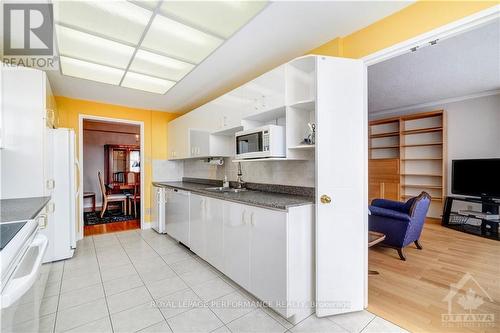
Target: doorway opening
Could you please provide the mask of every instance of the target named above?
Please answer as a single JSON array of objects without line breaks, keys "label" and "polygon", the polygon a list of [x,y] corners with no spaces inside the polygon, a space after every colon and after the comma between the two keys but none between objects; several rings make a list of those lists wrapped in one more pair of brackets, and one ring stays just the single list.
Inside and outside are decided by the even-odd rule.
[{"label": "doorway opening", "polygon": [[[447,196],[452,196],[452,160],[498,157],[498,132],[494,124],[498,124],[500,99],[500,81],[498,75],[500,68],[500,20],[486,13],[468,18],[448,29],[445,34],[427,34],[427,39],[416,44],[406,44],[407,51],[387,58],[381,53],[377,62],[371,62],[367,57],[368,85],[368,199],[373,205],[370,209],[369,230],[385,236],[380,244],[369,248],[368,268],[379,273],[368,277],[368,310],[410,331],[460,331],[465,327],[449,326],[442,320],[442,314],[462,313],[456,298],[452,304],[445,300],[452,287],[471,275],[478,285],[487,290],[494,289],[492,276],[500,274],[499,268],[492,271],[490,266],[478,264],[498,260],[498,254],[493,254],[497,242],[447,228],[440,223]],[[430,198],[426,215],[420,216],[411,209],[409,199],[417,202],[426,196],[420,196],[422,192],[428,193]],[[477,311],[497,313],[499,293],[484,297],[484,302]],[[470,290],[468,286],[454,292],[462,297]],[[480,332],[482,327],[467,326],[467,331]],[[391,210],[400,216],[383,215]],[[408,202],[398,206],[390,201]],[[472,206],[461,209],[482,210]],[[372,199],[383,199],[373,204]],[[465,224],[464,219],[455,222]],[[408,228],[400,228],[406,223]]]},{"label": "doorway opening", "polygon": [[83,192],[82,196],[83,206],[83,236],[89,236],[99,234],[140,228],[142,218],[141,181],[143,172],[142,167],[141,124],[111,120],[105,120],[85,117],[81,123],[81,140],[80,147],[82,166],[82,180]]}]

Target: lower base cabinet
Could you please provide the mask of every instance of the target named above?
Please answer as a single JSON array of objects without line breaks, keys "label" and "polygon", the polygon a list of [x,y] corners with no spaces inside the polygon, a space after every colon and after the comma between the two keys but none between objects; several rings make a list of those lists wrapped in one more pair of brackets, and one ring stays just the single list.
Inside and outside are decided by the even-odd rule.
[{"label": "lower base cabinet", "polygon": [[191,218],[190,233],[191,250],[276,311],[293,322],[301,320],[313,312],[312,301],[314,297],[314,259],[313,224],[314,218],[313,205],[291,207],[287,212],[255,207],[198,195],[191,193],[190,214]]},{"label": "lower base cabinet", "polygon": [[200,257],[205,260],[218,269],[222,271],[224,263],[223,236],[223,213],[224,201],[191,193],[190,200],[190,249]]},{"label": "lower base cabinet", "polygon": [[287,220],[287,213],[252,207],[249,211],[250,222],[249,227],[250,249],[250,289],[253,294],[273,308],[278,309],[283,315],[287,314],[285,306],[287,299],[287,230],[286,226]]},{"label": "lower base cabinet", "polygon": [[248,209],[243,205],[230,202],[226,202],[223,211],[223,243],[224,263],[221,271],[245,289],[250,290],[250,244],[248,216]]},{"label": "lower base cabinet", "polygon": [[223,208],[226,202],[221,200],[206,197],[205,215],[206,227],[206,235],[207,243],[205,256],[207,261],[216,268],[223,272],[224,262],[223,233]]}]

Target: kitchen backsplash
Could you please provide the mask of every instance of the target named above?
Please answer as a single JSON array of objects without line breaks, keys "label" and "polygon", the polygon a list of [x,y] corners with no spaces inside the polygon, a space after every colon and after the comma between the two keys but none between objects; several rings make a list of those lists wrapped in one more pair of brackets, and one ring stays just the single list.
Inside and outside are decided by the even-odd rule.
[{"label": "kitchen backsplash", "polygon": [[[242,163],[243,180],[247,182],[276,184],[300,186],[315,187],[314,170],[314,161],[260,161],[258,162],[246,162]],[[212,165],[200,160],[184,160],[184,177],[199,178],[215,179],[222,180],[226,174],[229,180],[236,181],[237,173],[237,163],[233,163],[231,158],[225,158],[223,166]]]}]

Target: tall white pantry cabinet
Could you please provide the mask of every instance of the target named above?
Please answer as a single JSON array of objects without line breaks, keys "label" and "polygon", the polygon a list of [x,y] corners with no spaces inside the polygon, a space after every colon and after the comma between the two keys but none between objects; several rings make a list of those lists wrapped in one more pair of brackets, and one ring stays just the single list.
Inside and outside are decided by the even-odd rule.
[{"label": "tall white pantry cabinet", "polygon": [[[171,160],[206,157],[235,156],[234,136],[236,132],[269,124],[280,125],[285,128],[286,142],[286,156],[272,163],[286,163],[290,160],[315,160],[315,214],[313,252],[314,269],[303,267],[310,272],[311,279],[304,279],[304,283],[311,283],[310,288],[315,291],[314,299],[297,299],[297,301],[314,301],[316,313],[319,317],[361,310],[367,305],[367,163],[368,156],[367,135],[366,68],[362,60],[316,56],[303,56],[282,65],[182,116],[168,123],[168,153]],[[316,125],[316,145],[304,145],[302,141],[309,133],[308,122]],[[198,150],[196,142],[201,140],[192,138],[194,132],[204,136],[208,147]],[[241,270],[235,270],[233,276],[241,275],[240,284],[245,287],[247,274],[241,274]],[[224,241],[235,241],[234,248],[239,243],[237,235]],[[254,163],[256,160],[242,160],[241,163]]]},{"label": "tall white pantry cabinet", "polygon": [[[43,196],[52,196],[55,186],[54,173],[53,144],[50,129],[55,127],[56,104],[46,74],[40,70],[22,67],[2,67],[1,72],[2,88],[1,111],[1,135],[2,139],[1,160],[1,177],[0,198],[4,199]],[[39,221],[42,233],[54,232],[53,228],[45,228],[54,223],[54,214],[55,206],[52,199],[42,213]],[[54,239],[51,235],[46,234],[49,239]]]}]

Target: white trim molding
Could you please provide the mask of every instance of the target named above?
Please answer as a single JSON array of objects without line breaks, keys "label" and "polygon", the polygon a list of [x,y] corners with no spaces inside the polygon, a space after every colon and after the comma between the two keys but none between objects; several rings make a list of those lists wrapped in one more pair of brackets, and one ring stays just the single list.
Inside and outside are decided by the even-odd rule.
[{"label": "white trim molding", "polygon": [[[499,4],[466,17],[440,27],[404,41],[361,58],[367,67],[409,52],[413,49],[430,45],[429,43],[438,39],[442,40],[459,34],[486,24],[496,19],[500,18],[500,4]],[[369,113],[366,106],[367,115],[370,119],[374,116],[378,117],[386,114],[390,112],[396,112],[402,110],[384,110],[377,113]],[[365,307],[367,307],[368,301],[368,284],[366,281],[364,290],[365,302]],[[432,102],[427,104],[443,103],[444,100]],[[365,156],[368,156],[368,147],[365,146]],[[365,230],[369,229],[368,228],[367,218],[365,221]],[[477,94],[470,98],[482,97]],[[406,108],[414,108],[418,105],[413,105]],[[367,266],[367,258],[364,258],[366,266]],[[364,180],[367,186],[367,179]]]},{"label": "white trim molding", "polygon": [[473,99],[489,96],[500,94],[500,88],[495,90],[490,90],[472,94],[461,96],[444,99],[423,103],[411,105],[406,106],[397,108],[374,111],[370,112],[370,119],[375,119],[379,117],[394,114],[398,114],[402,112],[418,109],[435,107],[440,105],[458,102]]},{"label": "white trim molding", "polygon": [[458,20],[399,43],[361,58],[367,66],[369,66],[409,52],[413,49],[429,46],[431,42],[438,40],[443,40],[479,27],[500,18],[500,4],[499,4]]},{"label": "white trim molding", "polygon": [[[141,191],[140,208],[141,212],[140,217],[140,221],[141,229],[145,229],[150,228],[150,223],[145,222],[144,207],[144,202],[145,198],[144,191],[145,181],[144,183],[145,175],[145,157],[144,144],[145,146],[144,135],[144,121],[137,121],[115,118],[95,116],[86,114],[79,114],[78,140],[79,158],[82,166],[79,178],[79,182],[83,188],[83,172],[84,168],[83,157],[83,120],[93,120],[116,123],[122,123],[140,126],[140,163],[141,167],[140,178],[140,193]],[[80,203],[80,210],[79,214],[82,222],[79,232],[78,239],[83,239],[83,227],[84,223],[83,216],[84,207],[83,196],[83,190],[81,190],[79,199]]]}]

